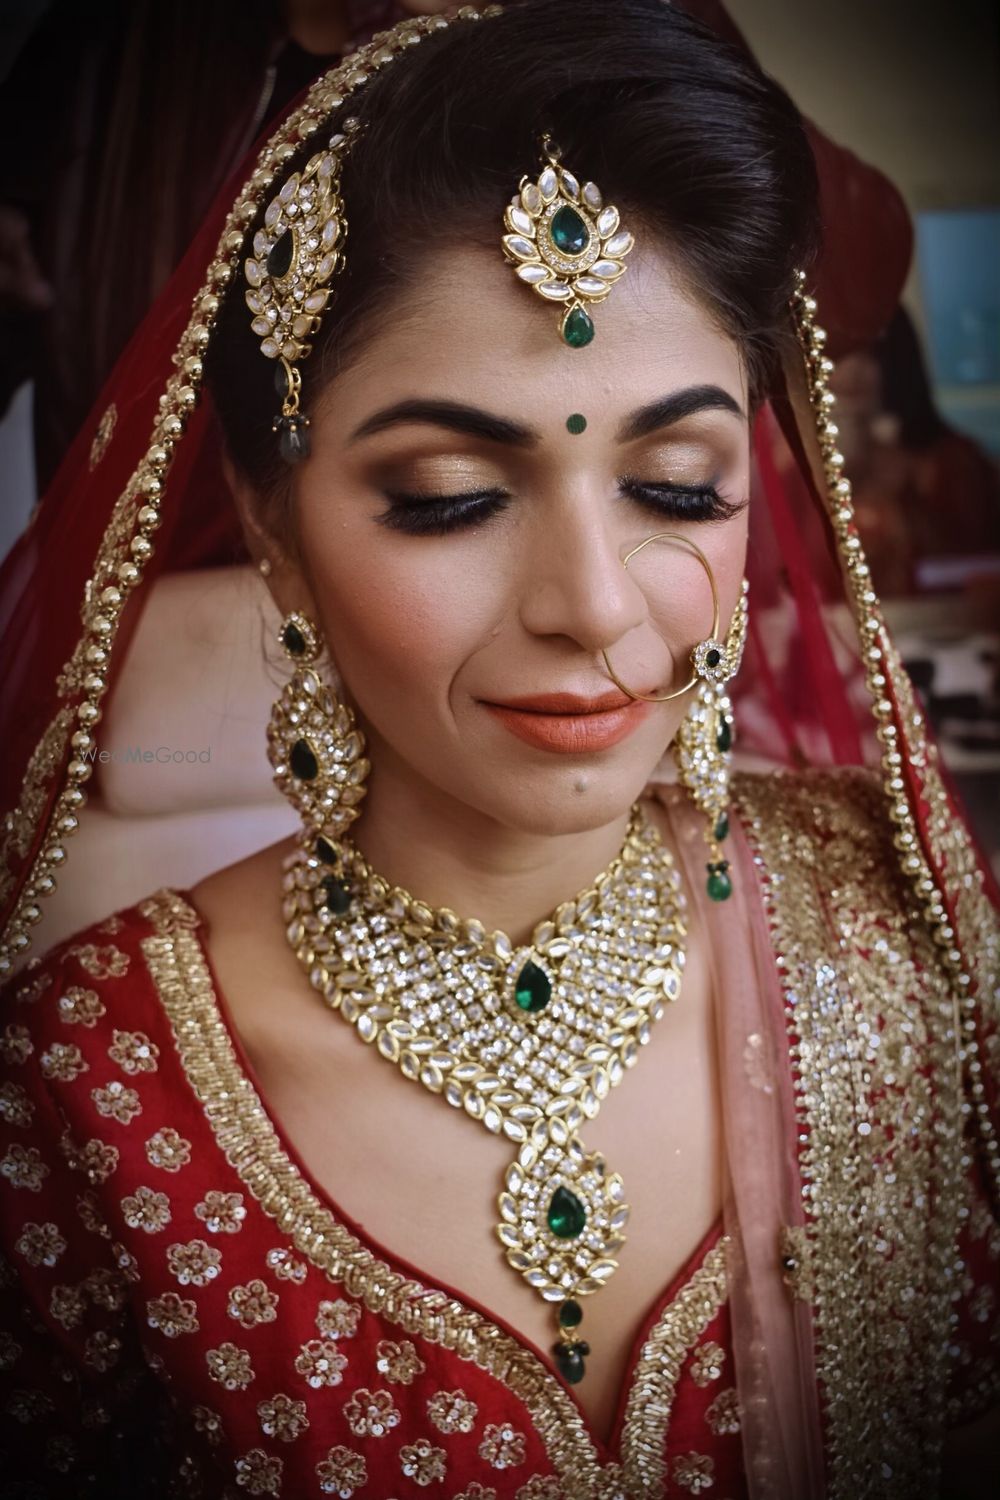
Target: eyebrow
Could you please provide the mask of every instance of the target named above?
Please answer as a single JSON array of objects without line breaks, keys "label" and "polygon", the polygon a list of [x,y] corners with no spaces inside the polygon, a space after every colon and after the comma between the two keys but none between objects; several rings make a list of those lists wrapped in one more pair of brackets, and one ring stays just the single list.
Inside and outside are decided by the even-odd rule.
[{"label": "eyebrow", "polygon": [[508,446],[527,447],[536,444],[541,436],[534,430],[509,418],[497,416],[472,406],[440,400],[409,399],[376,412],[358,426],[350,436],[350,443],[398,424],[409,423],[424,423]]},{"label": "eyebrow", "polygon": [[[496,415],[466,404],[440,400],[407,399],[373,413],[354,430],[349,439],[351,443],[398,425],[418,423],[435,426],[510,447],[530,448],[541,440],[536,430],[512,419]],[[699,385],[685,388],[640,408],[629,416],[616,435],[620,443],[636,440],[702,410],[719,409],[728,411],[743,419],[746,415],[734,398],[718,385]]]},{"label": "eyebrow", "polygon": [[628,417],[617,434],[617,440],[622,443],[637,440],[702,410],[717,409],[726,410],[745,420],[745,413],[738,403],[728,392],[716,385],[700,385],[685,388],[640,408]]}]

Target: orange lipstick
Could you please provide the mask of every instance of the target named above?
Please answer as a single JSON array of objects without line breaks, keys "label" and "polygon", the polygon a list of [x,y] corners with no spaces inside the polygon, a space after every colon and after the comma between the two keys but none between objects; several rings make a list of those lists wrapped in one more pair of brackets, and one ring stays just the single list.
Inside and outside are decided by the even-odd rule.
[{"label": "orange lipstick", "polygon": [[590,754],[610,748],[623,740],[644,720],[651,704],[631,699],[616,689],[594,699],[566,693],[538,695],[497,703],[485,702],[484,706],[516,737],[537,748],[563,754]]}]

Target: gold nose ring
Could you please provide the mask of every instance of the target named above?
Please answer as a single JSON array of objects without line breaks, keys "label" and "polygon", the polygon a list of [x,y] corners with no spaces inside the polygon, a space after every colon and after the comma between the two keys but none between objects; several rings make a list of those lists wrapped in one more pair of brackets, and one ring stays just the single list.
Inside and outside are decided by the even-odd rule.
[{"label": "gold nose ring", "polygon": [[602,654],[607,671],[613,682],[632,699],[660,703],[676,699],[691,690],[703,676],[714,674],[726,657],[725,645],[719,641],[720,610],[718,592],[713,572],[704,553],[690,538],[676,533],[665,532],[652,535],[633,548],[622,561],[626,571],[630,561],[647,546],[657,541],[669,539],[678,541],[687,546],[697,557],[707,574],[711,588],[713,605],[713,619],[711,637],[698,643],[692,650],[693,673],[689,681],[680,689],[663,695],[647,695],[636,692],[627,687],[613,670],[606,650],[602,649]]}]

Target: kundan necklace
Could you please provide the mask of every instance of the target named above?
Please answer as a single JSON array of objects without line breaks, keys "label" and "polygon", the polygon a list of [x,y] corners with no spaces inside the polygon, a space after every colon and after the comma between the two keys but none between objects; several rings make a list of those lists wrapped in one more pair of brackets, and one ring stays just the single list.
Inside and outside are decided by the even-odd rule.
[{"label": "kundan necklace", "polygon": [[577,1337],[582,1315],[579,1299],[598,1291],[615,1271],[629,1212],[620,1175],[608,1171],[602,1155],[587,1151],[577,1132],[633,1064],[667,1002],[678,997],[685,956],[685,902],[672,856],[637,803],[620,854],[592,886],[539,923],[525,947],[445,908],[435,910],[375,874],[354,844],[304,833],[285,864],[283,913],[289,940],[311,983],[359,1034],[400,1070],[518,1147],[499,1194],[497,1233],[509,1264],[556,1309],[559,1335],[554,1351],[562,1375],[574,1384],[582,1378],[589,1346]]}]

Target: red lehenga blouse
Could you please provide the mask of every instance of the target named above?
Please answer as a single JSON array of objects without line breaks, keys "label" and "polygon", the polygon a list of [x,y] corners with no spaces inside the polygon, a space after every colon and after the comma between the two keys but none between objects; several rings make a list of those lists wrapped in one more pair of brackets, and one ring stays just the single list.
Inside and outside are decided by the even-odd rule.
[{"label": "red lehenga blouse", "polygon": [[[692,1496],[737,1500],[745,1493],[725,1272],[728,1242],[719,1223],[697,1248],[638,1328],[612,1439],[599,1442],[550,1359],[468,1297],[425,1282],[366,1235],[314,1182],[263,1102],[215,981],[188,892],[166,889],[82,931],[10,983],[2,1048],[0,1167],[9,1314],[0,1343],[7,1387],[3,1420],[15,1443],[6,1461],[7,1495],[60,1496],[334,1496],[401,1500],[427,1492],[459,1500],[572,1500],[577,1497]],[[988,1405],[999,1332],[994,1299],[1000,1232],[972,1178],[956,1283],[949,1410],[952,1425]]]}]

